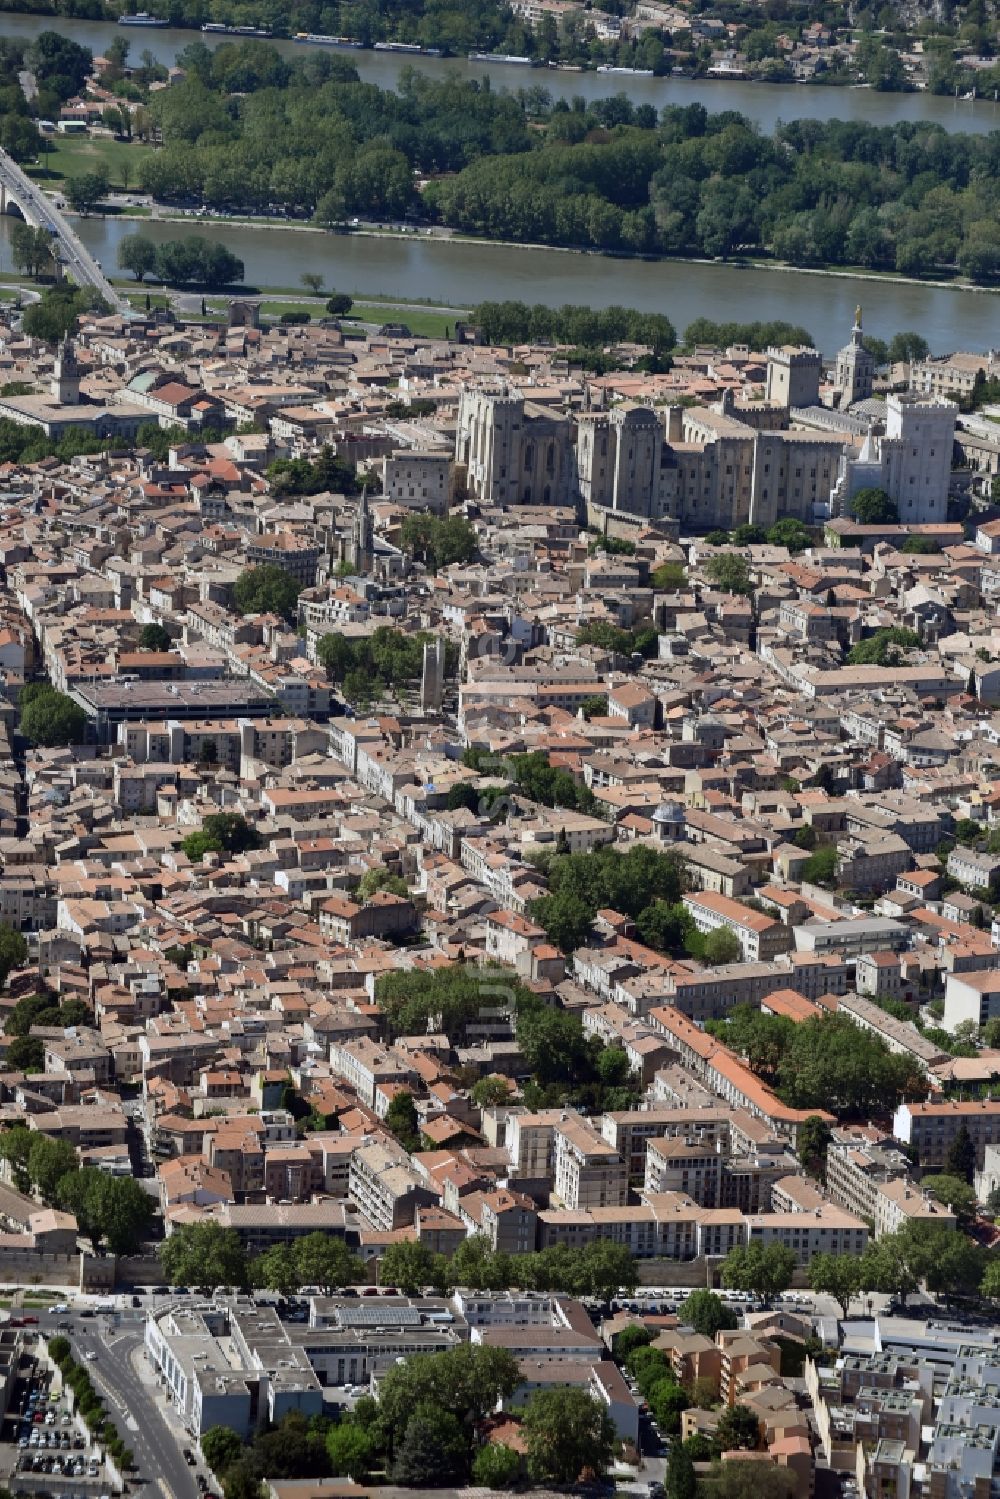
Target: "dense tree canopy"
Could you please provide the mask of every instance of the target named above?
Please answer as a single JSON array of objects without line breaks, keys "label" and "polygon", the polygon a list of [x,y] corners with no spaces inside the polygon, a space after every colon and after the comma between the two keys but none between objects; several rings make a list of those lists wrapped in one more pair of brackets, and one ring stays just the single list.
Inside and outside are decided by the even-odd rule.
[{"label": "dense tree canopy", "polygon": [[642,923],[646,913],[661,907],[667,911],[676,906],[685,887],[684,865],[681,856],[640,845],[620,854],[614,845],[602,847],[590,853],[557,855],[548,866],[549,894],[532,903],[531,914],[546,930],[552,941],[567,952],[584,943],[598,909],[610,908]]},{"label": "dense tree canopy", "polygon": [[226,1285],[244,1287],[248,1279],[248,1266],[246,1254],[236,1232],[209,1221],[178,1227],[160,1246],[160,1258],[164,1273],[172,1285],[213,1287]]},{"label": "dense tree canopy", "polygon": [[746,1058],[750,1066],[773,1087],[790,1106],[807,1110],[821,1110],[844,1117],[866,1117],[895,1106],[906,1098],[923,1097],[927,1086],[921,1070],[907,1057],[891,1053],[878,1036],[855,1025],[848,1016],[834,1013],[812,1018],[796,1026],[783,1017],[766,1016],[749,1006],[735,1006],[724,1022],[709,1022],[709,1029]]},{"label": "dense tree canopy", "polygon": [[28,954],[27,942],[22,934],[7,924],[0,924],[0,986],[5,985],[10,972],[24,964]]},{"label": "dense tree canopy", "polygon": [[139,642],[139,648],[144,651],[160,652],[169,650],[171,645],[171,637],[163,626],[158,623],[152,622],[145,625],[140,633]]},{"label": "dense tree canopy", "polygon": [[243,614],[273,613],[288,618],[292,616],[302,586],[291,573],[276,564],[267,563],[244,570],[238,577],[233,586],[234,605]]},{"label": "dense tree canopy", "polygon": [[258,1256],[251,1264],[251,1280],[254,1285],[287,1294],[300,1290],[303,1286],[318,1285],[327,1295],[340,1286],[358,1284],[366,1278],[360,1261],[343,1239],[333,1234],[316,1232],[304,1236],[289,1244],[279,1244]]},{"label": "dense tree canopy", "polygon": [[906,652],[920,645],[919,636],[912,630],[901,626],[881,628],[852,647],[847,656],[848,663],[854,665],[894,666],[900,664]]},{"label": "dense tree canopy", "polygon": [[777,1241],[765,1245],[755,1241],[745,1245],[739,1245],[730,1251],[722,1265],[722,1284],[729,1289],[736,1289],[770,1298],[789,1287],[795,1266],[795,1253]]},{"label": "dense tree canopy", "polygon": [[537,1484],[573,1485],[583,1473],[601,1479],[610,1465],[616,1444],[615,1427],[604,1403],[578,1388],[539,1390],[527,1401],[523,1421],[529,1473]]},{"label": "dense tree canopy", "polygon": [[488,343],[507,344],[550,341],[578,348],[600,346],[625,341],[649,345],[658,353],[668,354],[676,342],[676,334],[671,321],[661,314],[649,314],[618,306],[601,309],[566,304],[557,309],[540,304],[531,305],[515,301],[479,303],[472,311],[471,319],[481,330]]},{"label": "dense tree canopy", "polygon": [[356,470],[351,463],[339,458],[328,445],[324,445],[315,458],[278,459],[268,467],[267,473],[273,492],[278,495],[310,495],[329,492],[351,496],[359,492]]},{"label": "dense tree canopy", "polygon": [[182,847],[187,857],[197,863],[209,852],[236,854],[260,847],[260,836],[254,828],[241,814],[229,813],[213,813],[205,817],[200,828],[183,840]]},{"label": "dense tree canopy", "polygon": [[401,529],[401,544],[404,551],[420,560],[433,569],[473,560],[478,552],[475,529],[461,516],[438,517],[427,513],[410,512],[404,520]]},{"label": "dense tree canopy", "polygon": [[[484,236],[653,254],[731,256],[764,251],[798,265],[847,265],[921,275],[945,269],[988,283],[1000,272],[996,151],[988,136],[948,134],[938,125],[902,122],[884,128],[853,122],[806,119],[778,125],[770,137],[732,110],[711,115],[699,104],[653,109],[625,98],[554,102],[539,88],[518,97],[473,81],[403,72],[395,93],[361,81],[347,60],[322,54],[287,60],[266,44],[206,47],[196,42],[181,55],[187,78],[150,98],[148,114],[163,147],[140,161],[140,186],[165,201],[199,201],[213,208],[314,214],[320,224],[341,226],[350,215],[397,219],[408,213]],[[860,61],[875,85],[889,83],[894,49],[881,47]],[[606,343],[593,319],[579,344]],[[673,344],[664,319],[652,341],[665,348]],[[510,15],[494,6],[498,31],[507,30]],[[530,29],[519,27],[522,48],[536,45]],[[482,315],[499,329],[504,320],[489,310]]]},{"label": "dense tree canopy", "polygon": [[[381,624],[369,635],[353,639],[331,632],[322,636],[317,645],[317,659],[326,669],[330,680],[336,683],[345,699],[354,706],[366,706],[390,693],[399,694],[419,682],[422,673],[424,646],[436,637],[430,632],[409,633]],[[446,647],[446,663],[449,652]]]},{"label": "dense tree canopy", "polygon": [[865,488],[860,490],[852,497],[851,508],[854,519],[860,524],[869,525],[898,524],[899,519],[898,509],[885,490],[878,488]]},{"label": "dense tree canopy", "polygon": [[212,291],[242,282],[244,275],[244,264],[219,241],[211,241],[199,236],[189,236],[182,240],[174,240],[157,243],[138,232],[123,238],[118,247],[117,262],[120,269],[128,270],[140,281],[148,274],[169,285],[200,285]]},{"label": "dense tree canopy", "polygon": [[20,729],[22,734],[34,744],[49,747],[83,743],[87,721],[86,713],[72,698],[47,684],[30,684],[22,690]]},{"label": "dense tree canopy", "polygon": [[39,301],[26,308],[23,315],[23,330],[30,336],[50,344],[59,343],[76,328],[78,318],[84,312],[106,306],[91,288],[77,288],[68,280],[46,288]]}]

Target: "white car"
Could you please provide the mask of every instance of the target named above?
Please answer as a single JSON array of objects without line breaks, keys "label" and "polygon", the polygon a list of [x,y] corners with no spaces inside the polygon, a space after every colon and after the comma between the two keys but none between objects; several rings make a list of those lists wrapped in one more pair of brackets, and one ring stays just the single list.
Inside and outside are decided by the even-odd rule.
[{"label": "white car", "polygon": [[64,1302],[62,1302],[54,1305],[51,1309],[54,1314],[65,1314],[70,1312],[70,1305]]},{"label": "white car", "polygon": [[93,1350],[87,1350],[84,1355],[85,1359],[88,1361],[96,1361],[98,1354]]}]

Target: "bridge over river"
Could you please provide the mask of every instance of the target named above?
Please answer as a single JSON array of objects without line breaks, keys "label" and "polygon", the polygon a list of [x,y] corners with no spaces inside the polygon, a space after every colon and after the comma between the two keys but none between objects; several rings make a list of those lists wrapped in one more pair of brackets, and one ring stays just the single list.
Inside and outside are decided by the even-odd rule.
[{"label": "bridge over river", "polygon": [[66,218],[55,205],[4,151],[0,149],[0,214],[7,214],[14,205],[26,221],[35,226],[51,229],[59,247],[62,266],[77,284],[90,287],[97,291],[113,310],[124,313],[130,312],[129,304],[105,277],[98,262],[83,244]]}]

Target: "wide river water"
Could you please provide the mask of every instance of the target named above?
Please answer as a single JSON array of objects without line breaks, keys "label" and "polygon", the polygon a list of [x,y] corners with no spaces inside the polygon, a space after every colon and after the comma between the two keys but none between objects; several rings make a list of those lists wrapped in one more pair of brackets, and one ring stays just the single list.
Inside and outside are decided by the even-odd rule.
[{"label": "wide river water", "polygon": [[[258,286],[296,288],[303,272],[322,272],[328,287],[352,293],[384,293],[402,301],[425,299],[451,306],[469,306],[481,300],[514,298],[557,305],[567,302],[599,307],[617,303],[665,313],[681,331],[696,317],[740,321],[784,319],[808,328],[820,349],[830,354],[847,341],[856,303],[865,305],[865,329],[884,338],[903,328],[921,331],[934,352],[1000,346],[1000,296],[949,288],[713,264],[612,259],[593,254],[465,243],[421,236],[375,238],[231,224],[210,224],[199,230],[225,242],[244,262],[248,282]],[[413,65],[438,75],[482,76],[513,89],[541,83],[554,94],[597,97],[623,90],[638,102],[702,102],[711,109],[737,108],[769,131],[778,119],[836,117],[886,123],[906,119],[929,119],[955,130],[1000,130],[1000,108],[992,102],[954,101],[921,93],[893,95],[864,90],[580,74],[359,51],[347,53],[365,78],[391,88],[403,67]],[[124,29],[105,23],[4,14],[0,26],[4,35],[29,39],[52,25],[99,52],[116,36],[128,35],[134,58],[147,46],[157,59],[168,62],[199,33],[172,29]],[[138,229],[158,240],[189,233],[200,226],[94,218],[78,221],[82,238],[110,272],[120,238]],[[0,219],[0,269],[11,269],[6,223]],[[280,49],[298,55],[301,46],[283,41]],[[212,46],[226,39],[210,33],[203,38]]]},{"label": "wide river water", "polygon": [[[510,298],[559,305],[566,302],[596,307],[617,303],[667,314],[681,332],[696,317],[741,321],[784,319],[808,328],[822,352],[831,353],[847,342],[856,304],[864,304],[866,330],[883,338],[903,329],[921,330],[935,352],[1000,345],[1000,296],[951,289],[686,262],[621,260],[596,255],[433,239],[336,235],[290,229],[224,224],[203,225],[90,218],[75,221],[82,238],[108,271],[116,266],[116,245],[125,234],[138,230],[158,241],[197,232],[220,239],[244,261],[248,283],[296,290],[303,272],[322,272],[327,289],[386,294],[403,301],[422,299],[465,308],[481,300]],[[10,269],[7,221],[0,219],[0,267]]]}]

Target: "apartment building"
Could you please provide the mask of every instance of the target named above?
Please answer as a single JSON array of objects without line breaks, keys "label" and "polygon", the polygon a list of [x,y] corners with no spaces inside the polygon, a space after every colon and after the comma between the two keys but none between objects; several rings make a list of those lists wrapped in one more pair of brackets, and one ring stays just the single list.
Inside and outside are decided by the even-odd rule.
[{"label": "apartment building", "polygon": [[717,1106],[695,1108],[653,1105],[643,1110],[607,1112],[601,1118],[601,1131],[604,1138],[625,1162],[629,1181],[643,1180],[645,1176],[647,1151],[651,1142],[658,1139],[677,1138],[694,1141],[715,1148],[728,1142],[732,1110]]},{"label": "apartment building", "polygon": [[555,1194],[563,1205],[572,1210],[624,1205],[627,1197],[628,1185],[626,1170],[621,1156],[589,1122],[579,1117],[568,1117],[555,1128],[554,1186]]},{"label": "apartment building", "polygon": [[685,894],[683,902],[700,932],[707,933],[721,928],[733,932],[740,943],[743,958],[746,962],[769,961],[793,946],[793,936],[787,927],[762,913],[755,911],[728,897],[706,890]]},{"label": "apartment building", "polygon": [[945,1205],[905,1180],[899,1179],[880,1184],[876,1189],[873,1215],[876,1239],[895,1232],[911,1222],[951,1228],[956,1226],[956,1217]]},{"label": "apartment building", "polygon": [[800,1127],[807,1117],[818,1116],[833,1124],[837,1121],[832,1117],[819,1110],[806,1111],[790,1109],[777,1098],[734,1053],[701,1030],[670,1005],[650,1011],[649,1023],[664,1035],[682,1065],[733,1107],[763,1120],[782,1137],[794,1144]]},{"label": "apartment building", "polygon": [[682,1138],[651,1139],[647,1148],[644,1191],[650,1193],[681,1192],[691,1196],[700,1206],[713,1207],[720,1205],[723,1158],[719,1150],[711,1146],[690,1143]]},{"label": "apartment building", "polygon": [[1000,970],[995,968],[948,974],[945,983],[945,1005],[942,1026],[952,1034],[963,1022],[970,1021],[978,1027],[985,1025],[987,1021],[1000,1015]]},{"label": "apartment building", "polygon": [[989,891],[1000,879],[1000,856],[958,844],[948,854],[947,874],[967,889]]},{"label": "apartment building", "polygon": [[416,1074],[404,1055],[394,1049],[384,1047],[366,1037],[361,1037],[356,1040],[330,1043],[330,1066],[335,1073],[343,1078],[356,1092],[360,1100],[369,1108],[375,1108],[375,1089],[384,1084],[394,1084],[413,1089],[417,1081]]},{"label": "apartment building", "polygon": [[571,1117],[566,1110],[553,1109],[530,1113],[521,1109],[511,1109],[507,1115],[505,1127],[505,1147],[518,1177],[531,1180],[551,1178],[554,1172],[555,1150],[555,1131],[558,1125]]},{"label": "apartment building", "polygon": [[395,1146],[391,1148],[384,1143],[373,1143],[359,1148],[352,1157],[349,1178],[350,1198],[365,1221],[377,1230],[388,1231],[406,1227],[413,1223],[417,1207],[439,1203],[438,1193],[429,1188],[425,1179],[410,1163],[406,1152]]},{"label": "apartment building", "polygon": [[737,1404],[746,1384],[747,1376],[753,1371],[758,1383],[762,1370],[770,1370],[776,1381],[780,1378],[781,1352],[777,1343],[741,1330],[722,1330],[716,1337],[721,1352],[720,1371],[720,1394],[724,1405],[733,1406]]},{"label": "apartment building", "polygon": [[907,1157],[888,1142],[880,1141],[874,1142],[859,1138],[850,1130],[834,1130],[827,1152],[826,1171],[827,1190],[836,1203],[854,1214],[867,1219],[875,1218],[876,1195],[884,1186],[909,1179],[910,1166]]},{"label": "apartment building", "polygon": [[798,1266],[807,1267],[813,1255],[820,1253],[859,1255],[865,1250],[869,1237],[869,1229],[864,1221],[843,1209],[830,1204],[825,1204],[810,1211],[799,1211],[754,1215],[746,1220],[747,1242],[760,1244],[764,1247],[775,1241],[794,1251]]},{"label": "apartment building", "polygon": [[296,1411],[308,1419],[323,1413],[323,1392],[305,1354],[293,1345],[273,1308],[237,1309],[208,1304],[173,1308],[147,1315],[144,1339],[145,1351],[184,1427],[197,1439],[212,1427],[225,1427],[247,1440],[261,1427]]},{"label": "apartment building", "polygon": [[986,1147],[1000,1142],[1000,1100],[985,1099],[981,1100],[950,1100],[939,1102],[913,1102],[900,1104],[893,1118],[893,1136],[914,1150],[923,1171],[942,1171],[947,1163],[948,1153],[960,1130],[964,1125],[975,1147],[978,1167],[982,1168]]}]

